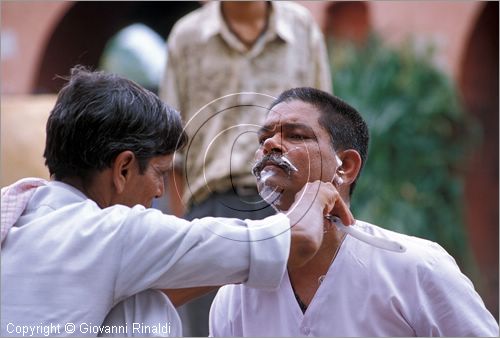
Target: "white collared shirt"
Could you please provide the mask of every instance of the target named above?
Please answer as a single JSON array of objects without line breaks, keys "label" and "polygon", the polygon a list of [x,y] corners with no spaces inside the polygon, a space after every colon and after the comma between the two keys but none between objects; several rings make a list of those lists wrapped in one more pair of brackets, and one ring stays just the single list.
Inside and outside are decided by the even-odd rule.
[{"label": "white collared shirt", "polygon": [[378,249],[347,236],[327,274],[305,312],[302,312],[295,297],[287,273],[278,290],[255,290],[239,285],[228,285],[220,289],[212,305],[210,316],[210,335],[215,336],[326,336],[332,337],[367,336],[499,336],[498,325],[492,315],[488,312],[469,279],[461,273],[454,260],[437,244],[429,241],[392,232],[364,222],[356,221],[364,231],[397,241],[407,247],[406,253],[397,253]]},{"label": "white collared shirt", "polygon": [[[114,333],[95,331],[107,317],[105,326],[129,325],[129,331],[117,333],[121,335],[136,335],[141,332],[131,332],[133,321],[138,320],[151,325],[160,320],[159,325],[170,325],[169,335],[181,335],[180,321],[171,303],[162,293],[149,289],[181,288],[243,282],[253,287],[272,288],[278,285],[285,271],[290,242],[289,220],[285,215],[274,215],[262,221],[243,221],[234,219],[206,218],[190,222],[139,205],[132,208],[117,205],[103,209],[76,189],[61,182],[49,182],[47,186],[37,188],[30,200],[24,213],[10,230],[1,247],[1,336],[20,336],[32,333],[36,336],[59,335],[93,336]],[[138,335],[165,335],[160,332],[143,333]]]}]

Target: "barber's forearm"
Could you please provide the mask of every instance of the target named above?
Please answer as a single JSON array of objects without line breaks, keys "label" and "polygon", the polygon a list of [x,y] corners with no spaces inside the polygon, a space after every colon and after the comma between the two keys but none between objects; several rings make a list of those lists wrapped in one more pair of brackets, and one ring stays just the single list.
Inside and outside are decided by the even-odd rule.
[{"label": "barber's forearm", "polygon": [[298,267],[302,266],[312,259],[320,247],[323,240],[322,231],[311,231],[311,228],[323,228],[323,222],[322,211],[319,207],[313,206],[307,211],[308,215],[304,217],[303,212],[298,207],[288,215],[290,219],[290,224],[292,232],[291,236],[290,253],[288,261],[288,267]]},{"label": "barber's forearm", "polygon": [[162,290],[168,297],[175,307],[178,307],[190,301],[200,297],[214,290],[216,290],[221,286],[207,286],[205,287],[198,287],[178,289],[166,289]]}]

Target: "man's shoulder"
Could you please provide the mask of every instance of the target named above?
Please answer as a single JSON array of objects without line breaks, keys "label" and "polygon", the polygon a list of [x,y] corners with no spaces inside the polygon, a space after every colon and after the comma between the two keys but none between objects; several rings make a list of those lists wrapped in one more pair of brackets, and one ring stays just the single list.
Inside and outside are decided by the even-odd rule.
[{"label": "man's shoulder", "polygon": [[357,220],[356,223],[362,230],[369,233],[373,235],[385,237],[413,244],[419,246],[433,246],[439,245],[437,243],[427,239],[414,236],[406,234],[385,228],[381,226],[377,225],[364,221]]},{"label": "man's shoulder", "polygon": [[278,2],[273,2],[273,5],[281,11],[285,13],[290,13],[290,15],[295,15],[300,16],[306,18],[312,18],[312,16],[310,12],[307,8],[300,4],[298,4],[292,1],[276,1]]},{"label": "man's shoulder", "polygon": [[302,24],[310,25],[312,24],[316,24],[316,22],[310,11],[302,5],[295,3],[291,1],[277,1],[273,3],[279,15],[287,19],[292,24],[296,24],[296,21],[298,21]]},{"label": "man's shoulder", "polygon": [[384,250],[377,251],[384,255],[384,259],[390,261],[390,265],[398,261],[409,268],[412,267],[422,271],[430,269],[434,269],[438,266],[445,264],[456,264],[452,256],[439,244],[431,240],[409,235],[386,229],[376,225],[360,221],[356,223],[365,231],[375,236],[383,237],[398,242],[406,248],[406,252],[400,253],[387,252]]},{"label": "man's shoulder", "polygon": [[167,43],[170,41],[174,41],[178,43],[185,41],[191,43],[195,40],[200,38],[200,36],[205,26],[213,20],[211,6],[211,4],[207,4],[187,14],[178,20],[174,25],[169,35]]}]

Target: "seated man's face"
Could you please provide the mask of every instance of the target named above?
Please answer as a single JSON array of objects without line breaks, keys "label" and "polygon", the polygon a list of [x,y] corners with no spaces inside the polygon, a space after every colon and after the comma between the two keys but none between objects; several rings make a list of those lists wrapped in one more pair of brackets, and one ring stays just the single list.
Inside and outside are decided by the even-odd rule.
[{"label": "seated man's face", "polygon": [[[320,111],[312,105],[296,100],[288,102],[283,102],[275,106],[269,113],[263,126],[259,132],[259,141],[260,145],[255,156],[256,162],[254,173],[257,178],[257,186],[262,197],[277,208],[281,210],[287,210],[293,202],[295,195],[305,183],[320,180],[327,182],[332,181],[337,168],[334,151],[329,134],[319,123]],[[267,199],[266,195],[272,196]]]}]

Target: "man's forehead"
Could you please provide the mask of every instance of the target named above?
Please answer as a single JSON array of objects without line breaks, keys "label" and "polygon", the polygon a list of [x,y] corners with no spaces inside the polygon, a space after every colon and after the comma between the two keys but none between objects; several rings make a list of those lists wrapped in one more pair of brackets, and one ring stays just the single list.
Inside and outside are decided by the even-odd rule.
[{"label": "man's forehead", "polygon": [[312,105],[299,101],[294,101],[290,102],[282,102],[271,109],[268,114],[264,123],[265,128],[283,124],[290,124],[308,126],[312,127],[317,124],[317,120],[319,116],[319,112]]}]

